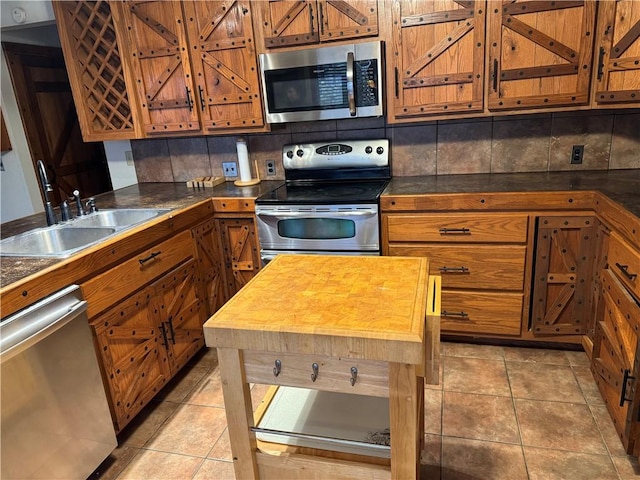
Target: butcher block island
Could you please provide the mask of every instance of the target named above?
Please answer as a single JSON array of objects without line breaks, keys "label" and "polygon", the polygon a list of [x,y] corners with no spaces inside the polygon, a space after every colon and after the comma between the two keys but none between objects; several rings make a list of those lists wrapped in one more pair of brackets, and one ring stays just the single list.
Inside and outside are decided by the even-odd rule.
[{"label": "butcher block island", "polygon": [[[236,478],[298,478],[319,479],[323,478],[350,479],[354,478],[401,479],[417,478],[424,430],[424,383],[438,383],[440,320],[440,277],[428,275],[428,258],[398,257],[279,255],[204,324],[206,345],[217,348]],[[382,401],[388,409],[388,429],[369,439],[372,452],[389,443],[388,455],[367,454],[366,447],[355,455],[344,449],[322,446],[341,444],[341,438],[311,438],[320,445],[316,448],[282,445],[280,449],[261,441],[260,417],[254,420],[249,383],[274,385],[283,390],[305,389],[334,398],[362,399],[364,405]],[[304,437],[305,433],[293,432],[293,437]],[[345,440],[344,444],[362,443]]]}]

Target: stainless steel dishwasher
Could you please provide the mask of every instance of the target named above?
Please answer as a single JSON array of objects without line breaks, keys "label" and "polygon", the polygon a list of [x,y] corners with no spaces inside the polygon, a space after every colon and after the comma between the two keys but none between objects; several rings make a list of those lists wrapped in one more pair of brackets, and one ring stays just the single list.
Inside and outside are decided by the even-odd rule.
[{"label": "stainless steel dishwasher", "polygon": [[73,285],[60,291],[2,321],[0,325],[1,402],[1,463],[0,478],[7,479],[86,479],[114,449],[117,443],[87,319],[86,306],[78,286]]}]

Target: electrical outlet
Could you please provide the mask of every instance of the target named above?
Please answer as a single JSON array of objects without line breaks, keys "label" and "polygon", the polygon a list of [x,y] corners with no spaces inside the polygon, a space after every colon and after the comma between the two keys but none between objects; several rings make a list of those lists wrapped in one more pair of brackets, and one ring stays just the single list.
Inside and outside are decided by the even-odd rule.
[{"label": "electrical outlet", "polygon": [[275,160],[266,160],[265,164],[266,166],[266,176],[275,176],[276,174],[276,165]]},{"label": "electrical outlet", "polygon": [[224,177],[237,177],[238,175],[237,170],[237,166],[236,162],[223,162],[222,165]]},{"label": "electrical outlet", "polygon": [[570,163],[573,164],[582,164],[582,162],[584,151],[584,145],[573,145],[571,155]]},{"label": "electrical outlet", "polygon": [[133,158],[132,151],[125,151],[125,155],[126,165],[129,166],[134,166],[134,162]]}]

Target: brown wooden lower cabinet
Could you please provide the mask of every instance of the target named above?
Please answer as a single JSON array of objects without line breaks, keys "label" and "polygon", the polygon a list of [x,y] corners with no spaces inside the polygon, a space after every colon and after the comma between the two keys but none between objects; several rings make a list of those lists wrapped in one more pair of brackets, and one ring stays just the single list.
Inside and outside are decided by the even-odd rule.
[{"label": "brown wooden lower cabinet", "polygon": [[199,245],[193,241],[191,230],[184,230],[171,238],[150,247],[126,261],[84,283],[82,288],[89,305],[91,327],[116,432],[121,431],[178,371],[204,346],[203,324],[207,317],[206,303],[203,298],[197,252],[207,250],[202,238]]},{"label": "brown wooden lower cabinet", "polygon": [[217,220],[221,238],[221,242],[224,258],[226,280],[228,297],[232,296],[244,286],[261,268],[261,261],[255,223],[253,214],[249,215],[239,215],[232,218],[221,218]]}]

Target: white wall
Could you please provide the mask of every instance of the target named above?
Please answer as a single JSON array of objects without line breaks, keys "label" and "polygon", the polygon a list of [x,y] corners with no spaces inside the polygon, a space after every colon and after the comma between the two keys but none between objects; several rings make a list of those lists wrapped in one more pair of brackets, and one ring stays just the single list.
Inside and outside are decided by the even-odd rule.
[{"label": "white wall", "polygon": [[131,145],[129,140],[113,141],[103,142],[112,184],[114,190],[138,183],[134,165],[132,160],[127,160],[127,151],[131,156]]}]

